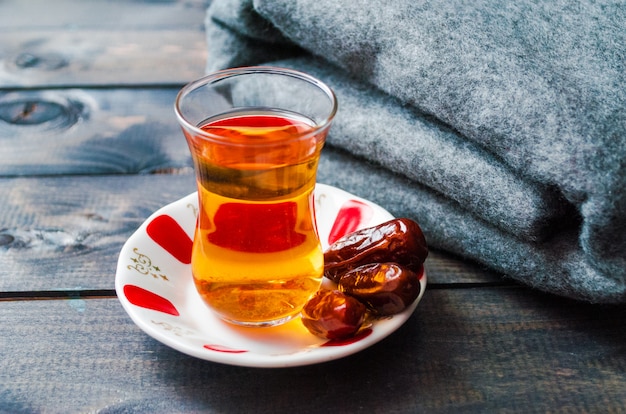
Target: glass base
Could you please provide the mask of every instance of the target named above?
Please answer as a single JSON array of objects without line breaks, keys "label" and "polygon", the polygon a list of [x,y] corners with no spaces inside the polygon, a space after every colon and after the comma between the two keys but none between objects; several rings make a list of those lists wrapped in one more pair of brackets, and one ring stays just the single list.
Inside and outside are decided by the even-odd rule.
[{"label": "glass base", "polygon": [[284,324],[297,317],[299,313],[291,315],[277,319],[266,321],[245,321],[233,320],[222,316],[217,313],[218,317],[224,321],[231,324],[243,327],[256,327],[260,328],[265,327],[272,327]]}]

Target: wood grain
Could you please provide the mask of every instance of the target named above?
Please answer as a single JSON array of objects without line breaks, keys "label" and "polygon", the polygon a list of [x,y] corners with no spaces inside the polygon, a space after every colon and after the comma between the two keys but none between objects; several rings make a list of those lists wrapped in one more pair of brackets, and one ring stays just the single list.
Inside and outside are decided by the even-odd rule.
[{"label": "wood grain", "polygon": [[[151,89],[121,89],[113,88],[108,90],[90,89],[69,89],[0,93],[0,176],[80,174],[123,174],[152,172],[182,167],[190,165],[189,151],[183,135],[175,119],[173,104],[179,88]],[[31,111],[21,117],[25,108]],[[18,117],[20,122],[11,122]]]},{"label": "wood grain", "polygon": [[593,412],[600,408],[602,412],[621,412],[626,409],[623,385],[626,380],[626,356],[622,350],[626,335],[622,328],[626,307],[598,308],[542,295],[525,289],[440,290],[428,292],[412,318],[396,333],[365,351],[337,361],[300,368],[268,370],[228,366],[190,358],[148,337],[131,322],[115,299],[65,300],[26,302],[0,302],[0,320],[4,329],[0,344],[0,411],[33,412],[232,412],[235,406],[237,412],[314,413],[332,409],[336,412],[400,413],[419,412]]},{"label": "wood grain", "polygon": [[0,33],[2,40],[0,51],[0,88],[40,88],[51,87],[120,85],[183,84],[203,75],[206,58],[206,43],[203,23],[208,0],[103,2],[68,0],[49,1],[43,0],[9,0],[0,2]]},{"label": "wood grain", "polygon": [[91,176],[0,179],[0,203],[3,212],[0,216],[0,251],[0,291],[18,291],[96,289],[112,289],[114,285],[115,268],[119,251],[126,240],[148,216],[161,207],[195,191],[195,180],[192,173],[175,175]]},{"label": "wood grain", "polygon": [[91,30],[95,29],[113,31],[124,29],[129,30],[143,30],[156,28],[165,29],[201,29],[206,8],[210,4],[210,0],[143,0],[123,1],[41,0],[3,0],[0,4],[0,31],[26,31],[36,29],[48,29],[74,31]]},{"label": "wood grain", "polygon": [[0,56],[0,88],[32,88],[70,86],[127,85],[184,84],[203,75],[206,58],[206,43],[203,30],[172,29],[134,31],[121,30],[111,31],[99,31],[89,30],[8,32],[2,33],[3,50]]}]

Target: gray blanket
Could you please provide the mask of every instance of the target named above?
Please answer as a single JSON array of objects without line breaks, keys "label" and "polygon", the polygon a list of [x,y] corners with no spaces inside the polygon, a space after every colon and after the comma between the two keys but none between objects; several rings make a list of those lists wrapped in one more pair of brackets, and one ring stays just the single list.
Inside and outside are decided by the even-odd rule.
[{"label": "gray blanket", "polygon": [[488,1],[343,0],[213,0],[207,15],[208,58],[207,71],[238,66],[265,64],[291,67],[313,74],[328,83],[337,93],[340,107],[319,170],[318,181],[336,185],[380,204],[396,215],[410,217],[421,223],[430,245],[478,261],[512,278],[545,291],[585,301],[611,303],[626,302],[626,6],[621,2],[583,0],[578,2]]}]

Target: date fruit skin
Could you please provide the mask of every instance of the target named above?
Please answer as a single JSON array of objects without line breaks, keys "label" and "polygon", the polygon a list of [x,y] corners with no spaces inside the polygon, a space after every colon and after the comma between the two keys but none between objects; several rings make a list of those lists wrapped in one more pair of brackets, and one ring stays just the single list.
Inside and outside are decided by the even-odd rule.
[{"label": "date fruit skin", "polygon": [[338,289],[343,292],[355,298],[365,305],[374,314],[381,316],[392,315],[401,312],[413,303],[420,293],[421,289],[419,278],[423,271],[417,272],[396,263],[373,263],[360,266],[345,273],[339,280]]},{"label": "date fruit skin", "polygon": [[339,339],[345,339],[354,336],[359,330],[365,321],[367,310],[366,306],[353,297],[347,295],[335,289],[321,289],[310,299],[304,307],[301,313],[301,319],[303,324],[310,332],[319,337],[332,340]]},{"label": "date fruit skin", "polygon": [[366,264],[392,262],[405,266],[414,271],[418,271],[428,256],[428,247],[420,226],[413,220],[406,218],[396,218],[378,225],[358,230],[343,237],[334,242],[324,253],[325,266],[324,271],[325,276],[337,284],[341,275],[350,270]]}]

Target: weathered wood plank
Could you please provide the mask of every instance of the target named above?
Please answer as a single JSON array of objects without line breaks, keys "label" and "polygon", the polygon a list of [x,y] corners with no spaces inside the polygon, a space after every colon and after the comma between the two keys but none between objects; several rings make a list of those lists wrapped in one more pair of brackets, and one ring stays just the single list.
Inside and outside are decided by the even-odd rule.
[{"label": "weathered wood plank", "polygon": [[74,290],[85,289],[113,289],[115,270],[119,251],[125,241],[153,211],[196,190],[192,173],[178,175],[92,176],[65,176],[57,178],[21,178],[0,180],[0,291]]},{"label": "weathered wood plank", "polygon": [[205,10],[211,0],[167,0],[151,1],[147,0],[119,1],[50,0],[3,0],[0,4],[0,31],[19,30],[26,31],[40,29],[74,30],[89,29],[111,30],[128,29],[138,30],[156,28],[183,28],[192,29],[201,28]]},{"label": "weathered wood plank", "polygon": [[175,119],[173,104],[178,88],[164,89],[65,89],[0,93],[0,176],[70,174],[117,174],[142,173],[190,165],[189,152],[183,135]]},{"label": "weathered wood plank", "polygon": [[[460,288],[471,287],[465,285],[496,286],[517,285],[517,283],[479,264],[454,256],[447,252],[430,250],[427,260],[427,267],[426,267],[428,279],[431,288],[452,288],[456,287]],[[444,286],[437,286],[440,284]]]},{"label": "weathered wood plank", "polygon": [[104,30],[98,31],[89,29],[58,31],[19,31],[2,33],[2,47],[0,51],[0,88],[11,88],[89,85],[117,85],[184,84],[203,75],[206,58],[206,41],[202,29],[154,30],[144,30],[132,31],[115,28],[115,30]]},{"label": "weathered wood plank", "polygon": [[0,31],[3,41],[0,50],[0,87],[6,88],[81,85],[102,85],[111,84],[124,85],[178,83],[185,83],[200,76],[204,71],[206,52],[203,22],[206,8],[211,1],[107,2],[90,2],[75,0],[63,0],[52,2],[40,0],[28,1],[11,0],[0,2]]},{"label": "weathered wood plank", "polygon": [[328,363],[294,369],[254,369],[221,365],[187,357],[153,340],[134,326],[115,299],[0,302],[0,323],[4,328],[0,339],[0,411],[15,412],[250,412],[311,413],[327,411],[331,407],[338,412],[386,413],[391,412],[566,412],[621,412],[625,411],[626,355],[623,350],[626,333],[623,329],[626,307],[606,308],[583,305],[521,289],[440,290],[428,292],[412,318],[397,332],[378,344],[356,355]]}]

